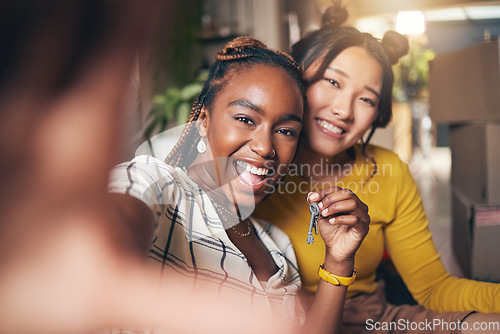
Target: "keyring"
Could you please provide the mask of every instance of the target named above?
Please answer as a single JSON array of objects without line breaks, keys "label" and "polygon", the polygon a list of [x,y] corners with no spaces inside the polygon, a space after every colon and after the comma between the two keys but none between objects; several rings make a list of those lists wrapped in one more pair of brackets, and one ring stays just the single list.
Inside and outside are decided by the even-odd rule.
[{"label": "keyring", "polygon": [[313,193],[312,192],[308,193],[308,194],[306,198],[308,204],[310,205],[311,204],[309,200],[310,193],[311,194]]}]

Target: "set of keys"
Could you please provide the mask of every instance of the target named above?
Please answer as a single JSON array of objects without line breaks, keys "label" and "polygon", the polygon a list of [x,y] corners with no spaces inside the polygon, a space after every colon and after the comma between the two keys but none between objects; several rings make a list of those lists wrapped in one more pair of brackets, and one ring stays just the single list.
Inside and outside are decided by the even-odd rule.
[{"label": "set of keys", "polygon": [[312,233],[313,227],[317,236],[319,232],[318,227],[318,217],[320,213],[320,209],[316,203],[309,203],[308,199],[310,214],[311,212],[311,218],[308,233],[307,240],[307,244],[313,244],[314,242],[314,238],[312,234]]}]

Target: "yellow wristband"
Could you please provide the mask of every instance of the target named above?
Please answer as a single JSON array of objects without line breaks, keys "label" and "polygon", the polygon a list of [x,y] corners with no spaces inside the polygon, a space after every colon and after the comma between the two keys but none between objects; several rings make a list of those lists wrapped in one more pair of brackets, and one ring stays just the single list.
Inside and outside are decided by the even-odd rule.
[{"label": "yellow wristband", "polygon": [[356,278],[356,272],[353,268],[353,275],[350,277],[343,277],[335,275],[329,272],[323,268],[323,265],[319,265],[318,273],[321,279],[325,281],[334,285],[339,285],[348,286],[354,283],[354,282]]}]

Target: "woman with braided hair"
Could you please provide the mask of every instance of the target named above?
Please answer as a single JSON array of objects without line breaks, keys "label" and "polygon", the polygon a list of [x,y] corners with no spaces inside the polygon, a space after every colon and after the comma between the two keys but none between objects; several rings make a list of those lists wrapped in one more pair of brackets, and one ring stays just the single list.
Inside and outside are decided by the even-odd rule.
[{"label": "woman with braided hair", "polygon": [[[271,50],[251,37],[239,37],[227,44],[217,56],[201,92],[193,106],[191,114],[178,142],[164,161],[148,156],[140,156],[115,168],[108,186],[122,216],[134,225],[154,222],[155,232],[148,256],[162,264],[158,267],[161,274],[195,278],[193,286],[208,282],[216,285],[214,292],[219,297],[227,291],[238,291],[250,298],[252,307],[271,310],[302,323],[303,313],[300,303],[296,303],[300,282],[294,252],[287,236],[272,225],[249,216],[255,205],[263,199],[285,173],[295,154],[302,123],[305,95],[301,68],[289,55]],[[330,284],[317,294],[318,311],[310,314],[304,319],[309,333],[333,333],[338,331],[347,286]],[[367,224],[360,221],[354,224],[358,232],[355,239],[350,234],[345,236],[346,245],[341,249],[347,254],[355,253],[367,231]],[[352,269],[345,265],[332,263],[328,270],[340,275]],[[323,237],[330,242],[337,239],[327,237],[330,226],[321,225]]]},{"label": "woman with braided hair", "polygon": [[[296,253],[304,290],[312,296],[326,283],[318,275],[318,267],[323,264],[327,271],[329,265],[324,258],[325,250],[322,243],[307,245],[304,236],[310,214],[305,198],[318,203],[323,216],[330,217],[332,206],[342,213],[336,216],[334,222],[339,224],[339,232],[348,225],[340,224],[367,218],[359,213],[360,202],[346,197],[353,191],[369,208],[370,230],[354,259],[339,249],[328,249],[336,263],[355,263],[357,279],[349,288],[344,313],[343,328],[346,333],[426,333],[435,332],[460,333],[458,322],[466,321],[461,327],[463,333],[473,329],[473,323],[482,318],[496,319],[496,326],[500,325],[498,315],[474,314],[470,315],[471,311],[500,313],[500,285],[455,278],[447,274],[433,243],[419,193],[407,166],[394,153],[368,143],[376,128],[385,127],[391,118],[393,76],[391,66],[408,51],[408,40],[394,31],[387,32],[381,41],[354,28],[341,26],[347,19],[347,11],[338,3],[327,9],[323,17],[323,27],[306,36],[292,47],[292,56],[304,68],[308,106],[304,114],[304,126],[295,160],[289,172],[270,197],[257,208],[256,215],[276,225],[289,235]],[[376,270],[382,259],[385,248],[388,252],[394,264],[419,306],[393,306],[386,301],[381,284],[375,280]],[[433,322],[431,328],[419,325]]]}]

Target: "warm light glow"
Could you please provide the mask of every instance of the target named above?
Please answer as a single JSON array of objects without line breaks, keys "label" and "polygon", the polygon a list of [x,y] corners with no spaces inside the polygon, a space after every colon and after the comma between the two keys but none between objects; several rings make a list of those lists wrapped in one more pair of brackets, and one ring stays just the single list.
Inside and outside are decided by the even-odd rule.
[{"label": "warm light glow", "polygon": [[464,8],[469,18],[474,20],[487,19],[496,19],[500,18],[500,6],[474,6],[472,7],[466,7]]},{"label": "warm light glow", "polygon": [[377,38],[382,38],[386,31],[392,29],[392,28],[387,19],[383,17],[369,17],[365,18],[362,18],[358,20],[356,24],[356,28],[361,31],[370,33]]},{"label": "warm light glow", "polygon": [[421,34],[425,32],[425,19],[424,14],[420,11],[402,11],[398,13],[396,19],[396,31],[402,34],[411,35],[417,35]]},{"label": "warm light glow", "polygon": [[455,7],[456,8],[451,8],[432,10],[426,11],[424,12],[425,18],[427,22],[436,21],[455,21],[466,20],[467,17],[463,8]]}]

